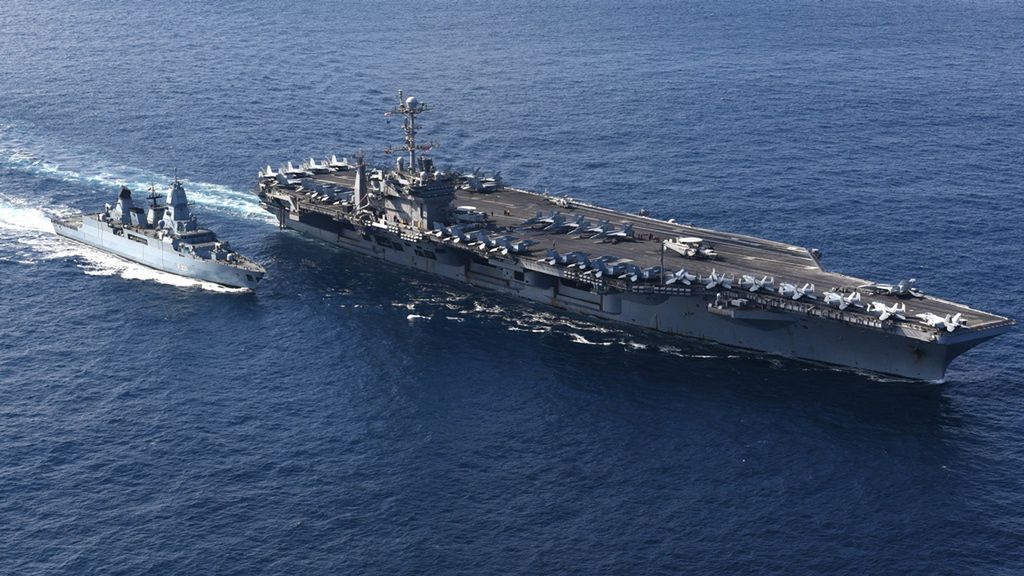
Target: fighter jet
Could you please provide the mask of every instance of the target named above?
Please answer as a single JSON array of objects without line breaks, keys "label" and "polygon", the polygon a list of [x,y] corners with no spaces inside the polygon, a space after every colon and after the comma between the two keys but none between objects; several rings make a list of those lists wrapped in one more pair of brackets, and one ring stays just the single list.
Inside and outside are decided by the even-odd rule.
[{"label": "fighter jet", "polygon": [[586,255],[580,255],[577,259],[575,266],[576,267],[581,270],[593,269],[601,263],[614,259],[610,256],[602,256],[592,259],[591,259]]},{"label": "fighter jet", "polygon": [[454,243],[464,243],[468,244],[474,241],[473,235],[467,234],[461,226],[453,226],[448,228],[449,237],[447,239]]},{"label": "fighter jet", "polygon": [[940,330],[944,329],[948,332],[954,332],[957,328],[967,326],[966,321],[959,312],[954,315],[947,314],[944,318],[933,313],[927,312],[927,313],[919,314],[915,315],[925,324]]},{"label": "fighter jet", "polygon": [[312,173],[302,168],[295,168],[290,160],[286,166],[282,168],[278,171],[286,176],[289,180],[305,178],[312,176]]},{"label": "fighter jet", "polygon": [[518,254],[528,252],[529,247],[537,243],[535,240],[517,240],[508,236],[502,236],[494,240],[496,245],[488,251],[491,252],[499,252],[503,255],[514,254]]},{"label": "fighter jet", "polygon": [[789,283],[782,283],[777,292],[784,297],[794,300],[799,300],[804,297],[812,299],[816,299],[814,292],[815,288],[813,284],[805,283],[802,288]]},{"label": "fighter jet", "polygon": [[596,225],[586,229],[581,234],[581,236],[585,236],[589,234],[588,238],[596,238],[604,235],[614,230],[615,226],[611,224],[606,220],[600,220]]},{"label": "fighter jet", "polygon": [[887,306],[882,302],[872,301],[867,308],[867,311],[878,315],[879,320],[884,321],[892,317],[895,317],[900,320],[905,320],[906,306],[904,303],[898,303],[891,306]]},{"label": "fighter jet", "polygon": [[278,173],[274,171],[270,165],[267,165],[264,169],[259,171],[259,179],[273,179],[277,177]]},{"label": "fighter jet", "polygon": [[324,174],[330,172],[331,170],[327,163],[318,163],[314,158],[310,158],[300,166],[304,169],[313,174]]},{"label": "fighter jet", "polygon": [[334,171],[348,171],[351,167],[346,158],[339,161],[336,155],[332,155],[327,164],[330,169]]},{"label": "fighter jet", "polygon": [[732,288],[732,284],[734,280],[734,277],[730,275],[729,276],[722,274],[720,276],[714,268],[712,272],[709,276],[700,279],[701,283],[705,283],[705,289],[710,290],[720,286],[728,290]]},{"label": "fighter jet", "polygon": [[862,289],[867,289],[876,294],[886,294],[901,297],[921,297],[922,295],[915,287],[916,279],[911,278],[909,279],[901,280],[896,284],[887,284],[871,283],[859,286]]},{"label": "fighter jet", "polygon": [[623,223],[622,229],[610,231],[602,236],[608,239],[614,243],[621,241],[635,240],[634,235],[633,225],[629,223]]},{"label": "fighter jet", "polygon": [[618,279],[624,279],[628,278],[631,282],[648,281],[660,279],[662,274],[662,268],[659,266],[641,268],[635,264],[629,263],[626,266],[626,272],[620,275]]},{"label": "fighter jet", "polygon": [[590,222],[581,214],[572,221],[567,223],[566,226],[570,235],[581,233],[591,226]]},{"label": "fighter jet", "polygon": [[844,310],[851,306],[861,307],[861,294],[855,291],[845,295],[841,293],[833,291],[829,291],[824,294],[824,303],[830,306],[836,307],[840,310]]},{"label": "fighter jet", "polygon": [[566,221],[564,216],[560,214],[556,214],[552,219],[553,221],[542,228],[543,231],[554,234],[566,232],[569,228],[569,223]]},{"label": "fighter jet", "polygon": [[685,268],[681,268],[678,272],[672,273],[665,283],[667,285],[671,285],[678,282],[687,285],[691,285],[693,281],[697,279],[697,276],[688,272]]},{"label": "fighter jet", "polygon": [[531,225],[535,224],[548,225],[555,223],[557,221],[564,221],[564,216],[558,211],[553,210],[546,216],[542,216],[539,211],[536,218],[531,224]]},{"label": "fighter jet", "polygon": [[496,239],[489,237],[486,231],[478,230],[469,234],[471,242],[469,246],[474,246],[485,251],[496,246]]},{"label": "fighter jet", "polygon": [[774,278],[766,276],[759,280],[755,277],[750,275],[743,275],[740,282],[740,286],[746,289],[750,292],[757,292],[761,290],[769,291],[769,292],[773,290]]},{"label": "fighter jet", "polygon": [[521,224],[520,223],[520,228],[524,228],[531,227],[540,222],[544,217],[542,211],[537,211],[535,216],[530,218],[526,220]]},{"label": "fighter jet", "polygon": [[594,276],[598,278],[606,277],[617,277],[625,273],[626,269],[627,263],[623,262],[619,262],[603,261],[599,259],[594,261],[593,260],[594,267],[590,272],[594,273]]},{"label": "fighter jet", "polygon": [[465,241],[470,241],[469,235],[465,234],[463,225],[446,226],[439,222],[432,222],[432,229],[430,233],[436,237],[441,238],[449,239],[454,242]]},{"label": "fighter jet", "polygon": [[493,191],[502,188],[502,177],[501,177],[500,171],[489,177],[484,177],[480,179],[479,191],[486,192]]},{"label": "fighter jet", "polygon": [[546,258],[542,260],[550,265],[574,265],[581,257],[586,258],[587,254],[580,252],[573,252],[562,254],[553,249],[548,249],[547,252]]}]

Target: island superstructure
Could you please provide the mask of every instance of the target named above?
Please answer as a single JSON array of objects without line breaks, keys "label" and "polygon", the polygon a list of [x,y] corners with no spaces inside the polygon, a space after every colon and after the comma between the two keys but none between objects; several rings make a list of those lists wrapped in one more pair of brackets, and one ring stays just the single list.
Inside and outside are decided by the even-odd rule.
[{"label": "island superstructure", "polygon": [[426,105],[399,92],[399,103],[390,113],[403,117],[404,151],[392,166],[370,168],[358,154],[353,162],[336,158],[260,170],[257,190],[261,206],[276,216],[280,225],[380,260],[603,320],[785,357],[919,380],[940,381],[954,357],[1014,326],[1012,320],[919,292],[912,280],[886,285],[824,270],[818,251],[764,239],[684,225],[505,186],[499,175],[463,174],[438,170],[416,141],[416,117],[429,109]]},{"label": "island superstructure", "polygon": [[130,188],[122,187],[114,205],[107,204],[102,212],[51,219],[54,231],[61,236],[165,272],[236,288],[254,289],[266,272],[262,266],[232,250],[228,242],[222,240],[212,231],[201,227],[191,210],[183,184],[176,177],[166,193],[165,202],[161,203],[161,196],[154,191],[148,196],[149,205],[135,206]]}]

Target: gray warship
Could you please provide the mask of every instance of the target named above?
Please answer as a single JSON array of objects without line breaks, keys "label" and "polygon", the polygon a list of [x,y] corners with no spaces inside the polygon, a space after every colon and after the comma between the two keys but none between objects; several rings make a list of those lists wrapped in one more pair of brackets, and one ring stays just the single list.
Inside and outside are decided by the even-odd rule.
[{"label": "gray warship", "polygon": [[263,267],[232,250],[227,242],[220,240],[214,232],[200,227],[190,209],[184,188],[176,176],[162,204],[160,194],[154,191],[148,196],[149,206],[135,206],[130,188],[122,187],[114,205],[107,204],[103,212],[50,219],[56,234],[132,261],[169,273],[232,287],[253,290],[266,273]]},{"label": "gray warship", "polygon": [[388,113],[402,116],[406,142],[394,166],[369,168],[360,154],[353,162],[335,157],[259,170],[257,190],[261,206],[276,217],[280,225],[367,256],[489,290],[604,320],[788,358],[915,380],[942,381],[950,361],[971,348],[1012,328],[1014,321],[920,292],[912,278],[887,285],[824,270],[819,251],[784,243],[664,221],[507,186],[499,176],[439,171],[417,143],[416,117],[429,109],[425,104],[399,93],[398,105]]}]

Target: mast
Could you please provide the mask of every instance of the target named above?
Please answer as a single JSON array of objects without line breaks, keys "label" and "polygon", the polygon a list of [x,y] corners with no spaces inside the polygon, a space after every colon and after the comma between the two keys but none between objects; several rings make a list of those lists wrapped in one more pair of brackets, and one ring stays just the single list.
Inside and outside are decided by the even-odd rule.
[{"label": "mast", "polygon": [[391,112],[400,114],[404,117],[403,128],[405,132],[405,147],[408,153],[409,163],[409,170],[414,172],[417,170],[415,162],[416,146],[415,139],[416,133],[415,120],[417,115],[428,110],[428,106],[424,103],[419,102],[416,98],[412,96],[405,98],[403,93],[400,89],[398,96],[399,104]]},{"label": "mast", "polygon": [[356,210],[362,207],[366,200],[368,191],[366,175],[366,169],[363,152],[360,150],[355,154],[356,162],[356,177],[354,185],[353,198],[353,202]]}]

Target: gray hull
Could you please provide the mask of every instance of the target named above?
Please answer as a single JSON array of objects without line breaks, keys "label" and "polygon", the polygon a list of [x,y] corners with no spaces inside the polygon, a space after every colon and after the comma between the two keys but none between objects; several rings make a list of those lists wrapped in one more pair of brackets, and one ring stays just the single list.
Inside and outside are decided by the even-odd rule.
[{"label": "gray hull", "polygon": [[629,325],[784,357],[917,380],[940,381],[953,358],[974,346],[1009,329],[1007,325],[980,332],[939,335],[910,327],[871,322],[856,324],[834,321],[827,314],[804,309],[748,310],[716,307],[704,290],[658,286],[638,287],[636,292],[605,291],[580,283],[581,278],[569,278],[564,270],[526,257],[519,259],[493,258],[426,237],[418,240],[400,237],[398,230],[378,225],[350,227],[309,212],[295,213],[278,206],[267,206],[283,226],[365,255],[478,287],[620,324]]},{"label": "gray hull", "polygon": [[154,238],[132,234],[133,240],[126,235],[115,235],[109,228],[89,216],[84,216],[78,226],[72,225],[68,221],[53,220],[54,232],[61,236],[93,247],[131,261],[165,272],[185,277],[214,283],[226,286],[254,290],[260,277],[251,271],[239,268],[223,262],[202,259],[173,250],[171,246]]}]

